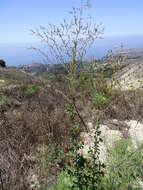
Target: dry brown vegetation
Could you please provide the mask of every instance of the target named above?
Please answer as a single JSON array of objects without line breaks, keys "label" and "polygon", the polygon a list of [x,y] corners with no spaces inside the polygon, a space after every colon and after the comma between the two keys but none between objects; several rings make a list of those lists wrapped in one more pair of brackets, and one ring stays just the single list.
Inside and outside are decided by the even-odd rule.
[{"label": "dry brown vegetation", "polygon": [[109,101],[107,105],[105,106],[104,110],[97,107],[93,105],[91,97],[86,95],[80,94],[76,97],[76,103],[78,108],[82,114],[82,116],[86,119],[92,118],[93,115],[95,117],[101,114],[103,115],[104,120],[112,119],[125,120],[138,120],[142,121],[143,115],[143,89],[132,90],[124,91],[120,91],[119,89],[117,90],[112,90],[111,96],[109,97]]},{"label": "dry brown vegetation", "polygon": [[[49,145],[49,144],[54,142],[63,145],[67,144],[68,138],[69,125],[67,116],[65,112],[66,102],[63,96],[57,92],[51,87],[41,85],[37,92],[35,92],[31,95],[26,93],[29,84],[24,84],[16,88],[7,88],[0,93],[7,97],[8,100],[11,97],[15,98],[16,100],[20,102],[18,106],[13,103],[10,105],[5,102],[0,106],[0,170],[0,183],[3,189],[20,189],[28,189],[28,184],[27,177],[29,174],[29,169],[33,167],[33,162],[29,156],[34,149],[41,144]],[[38,85],[36,84],[30,84],[33,85]]]},{"label": "dry brown vegetation", "polygon": [[[57,90],[46,82],[42,82],[36,78],[32,78],[25,82],[20,81],[18,86],[1,88],[0,95],[5,97],[3,102],[0,106],[0,178],[0,182],[2,189],[7,190],[11,189],[16,190],[29,189],[30,187],[28,176],[30,175],[32,168],[39,167],[37,162],[33,157],[35,150],[44,145],[48,148],[50,144],[55,143],[63,146],[66,153],[69,140],[69,130],[71,126],[66,111],[68,101],[68,97],[64,93],[62,87]],[[107,105],[104,109],[104,111],[93,105],[92,98],[80,91],[75,98],[75,105],[82,117],[83,121],[78,118],[83,127],[84,123],[85,122],[94,118],[100,114],[103,114],[104,120],[118,119],[119,120],[133,119],[140,120],[143,118],[143,89],[131,91],[125,91],[115,90],[111,92],[112,96],[109,97],[109,101]],[[59,166],[55,165],[50,168],[46,166],[44,170],[40,171],[40,178],[46,178],[47,183],[51,175],[56,175]]]},{"label": "dry brown vegetation", "polygon": [[112,96],[110,102],[110,103],[107,107],[105,111],[105,116],[106,114],[107,118],[123,120],[139,120],[141,121],[143,117],[143,89],[135,89],[137,90],[119,91],[113,91]]}]

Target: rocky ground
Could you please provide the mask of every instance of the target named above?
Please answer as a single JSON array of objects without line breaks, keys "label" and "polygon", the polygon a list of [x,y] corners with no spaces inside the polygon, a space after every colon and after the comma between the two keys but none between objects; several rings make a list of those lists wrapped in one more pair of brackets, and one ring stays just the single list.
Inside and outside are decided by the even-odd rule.
[{"label": "rocky ground", "polygon": [[143,88],[143,58],[141,58],[141,59],[133,64],[130,64],[122,69],[118,74],[117,76],[120,87],[124,90],[134,90],[139,88]]},{"label": "rocky ground", "polygon": [[[101,160],[106,160],[106,158],[108,155],[108,149],[110,149],[114,143],[116,141],[122,138],[131,138],[131,140],[134,146],[137,147],[138,145],[142,145],[143,141],[143,123],[139,122],[141,121],[132,120],[120,121],[115,119],[110,121],[100,126],[101,136],[103,139],[103,143],[101,143],[101,154],[100,156]],[[94,131],[96,127],[90,122],[88,123],[87,123],[89,130],[89,132],[88,133],[84,132],[81,133],[81,138],[84,140],[85,144],[83,151],[84,156],[88,157],[88,151],[91,146],[92,148],[93,141]]]}]

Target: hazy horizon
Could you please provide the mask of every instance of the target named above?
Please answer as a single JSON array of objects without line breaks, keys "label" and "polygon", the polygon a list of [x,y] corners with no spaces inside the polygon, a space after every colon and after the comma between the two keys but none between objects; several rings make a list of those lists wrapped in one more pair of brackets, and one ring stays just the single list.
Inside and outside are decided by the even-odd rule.
[{"label": "hazy horizon", "polygon": [[[71,1],[63,0],[55,0],[51,1],[43,0],[38,1],[32,0],[26,0],[22,1],[16,0],[6,0],[4,1],[0,1],[0,22],[1,26],[0,37],[0,59],[4,59],[8,65],[12,65],[29,64],[35,62],[42,62],[42,58],[35,52],[27,49],[34,45],[39,47],[38,39],[31,35],[30,29],[35,29],[38,25],[46,26],[50,23],[58,25],[62,22],[64,18],[69,21],[70,17],[69,12],[73,6],[78,7],[81,5],[81,0],[69,0]],[[143,48],[143,24],[142,26],[143,15],[142,13],[143,1],[139,0],[134,1],[126,0],[127,1],[122,0],[118,1],[112,0],[91,0],[91,8],[90,13],[95,23],[103,23],[104,31],[103,40],[97,40],[94,47],[90,50],[89,54],[96,57],[100,57],[104,56],[107,51],[114,48],[115,46],[119,47],[122,43],[125,49],[132,48]]]},{"label": "hazy horizon", "polygon": [[[26,64],[37,63],[35,62],[46,63],[44,62],[43,62],[43,58],[36,52],[33,50],[28,49],[32,46],[38,47],[40,43],[32,43],[28,42],[30,43],[10,43],[0,44],[0,58],[5,60],[8,66],[16,66]],[[88,53],[90,56],[94,56],[96,58],[100,58],[106,54],[107,52],[108,51],[115,48],[116,47],[120,47],[121,43],[122,45],[123,43],[124,49],[135,48],[143,48],[143,35],[140,35],[136,36],[131,36],[111,37],[105,37],[102,39],[97,39],[94,46],[92,48]]]}]

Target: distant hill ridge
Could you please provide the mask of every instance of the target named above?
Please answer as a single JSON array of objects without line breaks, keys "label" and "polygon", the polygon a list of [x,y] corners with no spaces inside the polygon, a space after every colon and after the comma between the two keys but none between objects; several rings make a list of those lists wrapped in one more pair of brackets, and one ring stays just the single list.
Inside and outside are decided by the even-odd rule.
[{"label": "distant hill ridge", "polygon": [[[18,69],[26,72],[32,75],[38,76],[44,74],[42,73],[47,74],[54,73],[52,74],[59,72],[61,74],[67,73],[66,72],[66,71],[63,65],[59,64],[49,64],[35,63],[31,63],[33,64],[22,65],[18,67]],[[143,60],[143,48],[138,48],[136,49],[126,49],[121,51],[121,56],[122,56],[126,57],[126,61],[125,63],[126,65],[130,64],[134,64],[139,61],[142,60]],[[106,59],[106,58],[107,57],[103,58]],[[99,63],[102,64],[102,62]],[[104,62],[106,62],[105,60]]]}]

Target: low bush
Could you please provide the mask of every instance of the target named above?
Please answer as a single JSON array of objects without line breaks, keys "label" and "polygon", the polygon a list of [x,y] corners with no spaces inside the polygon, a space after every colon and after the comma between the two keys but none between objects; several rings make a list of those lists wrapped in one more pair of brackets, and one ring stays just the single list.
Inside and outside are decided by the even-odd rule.
[{"label": "low bush", "polygon": [[1,59],[0,62],[0,67],[1,67],[5,68],[6,66],[6,62],[5,61]]},{"label": "low bush", "polygon": [[79,78],[76,79],[75,86],[76,89],[79,93],[79,91],[86,94],[90,94],[91,92],[94,88],[94,80],[93,76],[89,73],[88,72],[84,72],[80,74]]},{"label": "low bush", "polygon": [[[29,98],[25,93],[29,82],[28,82],[12,88],[7,88],[1,89],[0,93],[2,98],[3,103],[7,103],[9,98],[17,99],[21,103],[19,107],[16,107],[12,105],[0,105],[0,137],[1,141],[0,146],[0,165],[2,182],[5,189],[29,189],[29,183],[28,179],[29,173],[34,166],[38,169],[38,165],[32,159],[30,156],[36,148],[42,144],[45,144],[46,147],[54,143],[62,146],[63,147],[68,146],[69,136],[69,122],[66,112],[65,114],[66,101],[65,97],[58,91],[41,82],[40,87],[40,91],[34,95]],[[53,164],[48,174],[46,168],[42,170],[40,178],[41,180],[46,174],[45,180],[49,179],[51,174],[55,177],[57,173],[57,165],[61,166],[63,162],[53,159],[57,164]],[[65,156],[61,151],[55,155],[60,155]],[[40,167],[41,160],[36,160]],[[33,82],[31,85],[37,86],[38,84]],[[51,148],[55,151],[56,151],[56,148]],[[51,157],[54,155],[51,153]],[[54,169],[53,165],[56,166]],[[49,162],[47,160],[46,164]]]},{"label": "low bush", "polygon": [[0,105],[3,106],[14,106],[12,107],[19,106],[21,104],[20,101],[19,101],[15,98],[10,96],[2,95],[0,98]]},{"label": "low bush", "polygon": [[45,190],[47,186],[48,186],[54,182],[52,181],[54,181],[58,171],[60,171],[63,167],[65,163],[65,156],[66,156],[63,149],[60,145],[54,144],[47,146],[43,144],[44,145],[39,146],[36,151],[33,155],[36,165],[32,171],[33,175],[31,176],[36,176],[36,180],[31,177],[31,186],[36,189],[37,188],[43,189]]},{"label": "low bush", "polygon": [[4,95],[2,95],[1,98],[1,103],[2,105],[6,105],[8,102],[8,97]]},{"label": "low bush", "polygon": [[100,93],[99,93],[95,91],[92,95],[92,100],[93,104],[99,108],[99,109],[104,108],[104,107],[108,102],[109,100],[108,99],[104,94]]},{"label": "low bush", "polygon": [[109,152],[110,155],[107,161],[106,167],[107,166],[106,170],[107,170],[105,175],[104,182],[104,189],[125,190],[141,190],[142,188],[139,182],[142,180],[143,174],[143,145],[141,145],[137,148],[134,147],[130,139],[121,139],[123,140],[116,141],[113,147]]},{"label": "low bush", "polygon": [[[143,173],[143,167],[142,169],[143,163],[143,145],[141,145],[137,148],[134,147],[130,139],[121,139],[123,140],[116,141],[112,148],[108,150],[109,156],[105,163],[106,163],[106,166],[104,175],[102,178],[100,185],[96,186],[97,187],[93,189],[102,190],[113,190],[111,189],[118,190],[141,190],[142,186],[140,184],[141,179],[142,181]],[[60,173],[55,184],[50,190],[59,190],[63,189],[66,190],[70,190],[71,181],[74,181],[70,178],[67,178],[67,176],[66,172],[61,172],[63,173]],[[87,182],[90,183],[90,180]],[[87,188],[82,188],[85,189]],[[90,190],[92,189],[91,187]]]},{"label": "low bush", "polygon": [[40,87],[36,85],[29,84],[27,87],[26,92],[26,96],[31,97],[39,91]]},{"label": "low bush", "polygon": [[67,173],[64,171],[63,171],[58,175],[56,183],[52,186],[54,187],[49,188],[49,190],[69,190],[70,184],[71,186],[71,182],[70,178],[67,177]]}]

